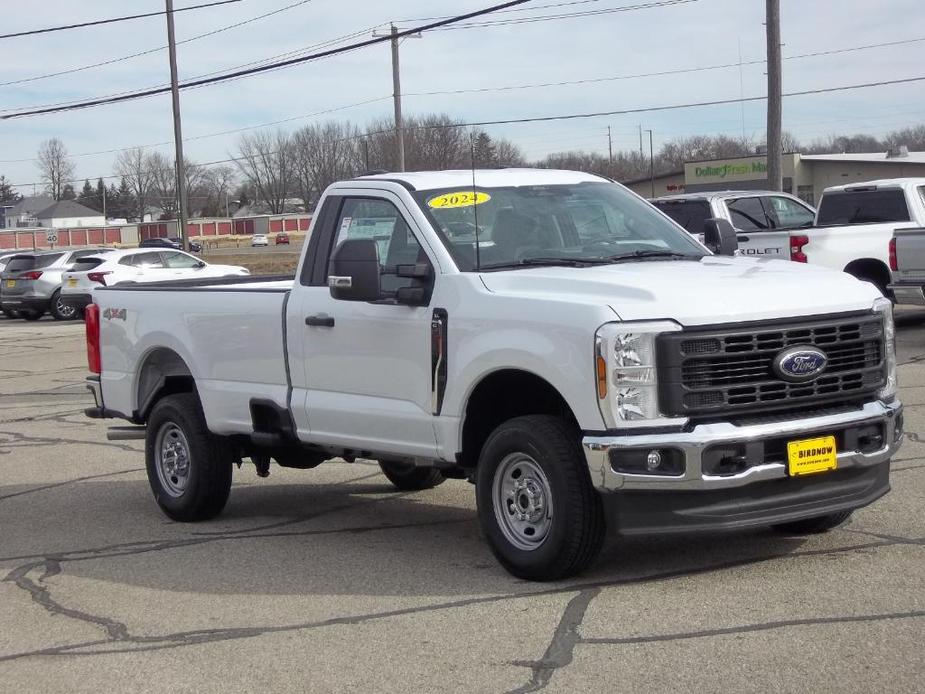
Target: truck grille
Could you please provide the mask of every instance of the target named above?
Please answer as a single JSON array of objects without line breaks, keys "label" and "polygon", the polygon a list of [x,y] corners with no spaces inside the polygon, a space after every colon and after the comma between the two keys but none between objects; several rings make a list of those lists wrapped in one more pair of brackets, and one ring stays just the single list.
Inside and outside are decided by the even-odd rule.
[{"label": "truck grille", "polygon": [[[732,330],[685,331],[660,335],[658,348],[660,408],[665,415],[697,415],[804,408],[808,405],[855,400],[881,389],[885,381],[882,322],[879,315],[868,315],[799,322],[767,322]],[[795,383],[780,378],[773,369],[773,361],[783,349],[799,346],[811,346],[821,349],[829,359],[822,374],[807,382]]]}]

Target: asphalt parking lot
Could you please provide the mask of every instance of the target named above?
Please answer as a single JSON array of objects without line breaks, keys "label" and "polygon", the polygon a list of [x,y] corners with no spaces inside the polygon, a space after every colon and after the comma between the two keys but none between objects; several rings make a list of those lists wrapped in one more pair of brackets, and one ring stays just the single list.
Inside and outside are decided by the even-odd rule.
[{"label": "asphalt parking lot", "polygon": [[141,442],[107,442],[104,423],[86,419],[85,354],[81,324],[0,322],[0,690],[55,692],[448,691],[459,692],[545,691],[922,692],[925,673],[925,425],[925,311],[902,311],[899,338],[901,396],[906,403],[907,441],[893,465],[893,492],[829,535],[793,539],[766,532],[613,542],[595,567],[577,580],[558,584],[533,584],[513,579],[497,565],[478,533],[471,485],[453,480],[425,493],[397,493],[372,464],[329,463],[309,472],[274,468],[269,479],[258,479],[251,465],[237,471],[229,505],[218,520],[198,525],[177,525],[158,512],[146,482]]}]

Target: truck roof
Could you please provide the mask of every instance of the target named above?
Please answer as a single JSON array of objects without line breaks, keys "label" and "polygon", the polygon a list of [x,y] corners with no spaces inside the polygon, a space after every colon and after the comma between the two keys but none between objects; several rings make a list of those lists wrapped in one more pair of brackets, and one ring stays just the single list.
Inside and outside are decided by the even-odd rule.
[{"label": "truck roof", "polygon": [[895,188],[904,189],[925,186],[925,177],[909,177],[905,178],[881,179],[871,181],[857,182],[828,187],[824,189],[823,193],[838,192],[842,192],[849,191],[853,189],[859,189],[875,187],[878,188]]},{"label": "truck roof", "polygon": [[792,197],[789,193],[776,191],[764,190],[726,190],[724,191],[711,191],[676,194],[661,196],[652,199],[653,202],[667,201],[689,201],[710,200],[749,197],[756,197],[766,195],[782,195]]},{"label": "truck roof", "polygon": [[435,171],[378,173],[362,176],[353,180],[378,180],[399,182],[413,190],[424,190],[450,188],[472,188],[474,178],[477,187],[500,187],[542,185],[572,184],[586,182],[605,182],[607,179],[588,173],[563,170],[528,168],[505,168],[501,169],[470,169]]}]

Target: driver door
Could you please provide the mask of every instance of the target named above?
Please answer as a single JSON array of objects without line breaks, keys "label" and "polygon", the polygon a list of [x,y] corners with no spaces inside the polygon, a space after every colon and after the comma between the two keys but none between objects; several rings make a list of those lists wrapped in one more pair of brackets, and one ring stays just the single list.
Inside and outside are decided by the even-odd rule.
[{"label": "driver door", "polygon": [[[290,364],[293,389],[291,404],[300,438],[315,443],[379,452],[389,452],[435,458],[436,444],[431,407],[431,308],[401,305],[389,301],[367,302],[335,300],[327,285],[327,261],[338,244],[348,238],[374,238],[378,245],[380,267],[409,263],[435,264],[420,243],[413,219],[397,196],[380,191],[328,200],[318,227],[314,253],[323,255],[323,262],[311,262],[315,270],[303,271],[298,288],[292,293],[287,310]],[[391,291],[412,280],[386,275],[382,276],[382,290]],[[304,263],[313,261],[311,247]]]}]

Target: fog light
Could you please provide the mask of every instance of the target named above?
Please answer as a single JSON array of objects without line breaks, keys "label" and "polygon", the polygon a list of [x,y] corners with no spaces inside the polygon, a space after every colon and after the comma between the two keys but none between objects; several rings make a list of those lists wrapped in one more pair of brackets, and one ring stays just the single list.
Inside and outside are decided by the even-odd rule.
[{"label": "fog light", "polygon": [[662,460],[661,454],[657,450],[653,450],[648,453],[646,460],[646,466],[649,471],[654,471],[658,469],[661,464]]},{"label": "fog light", "polygon": [[684,474],[685,468],[684,454],[679,450],[670,448],[662,449],[610,449],[609,458],[612,469],[616,472],[643,475],[679,476]]}]

